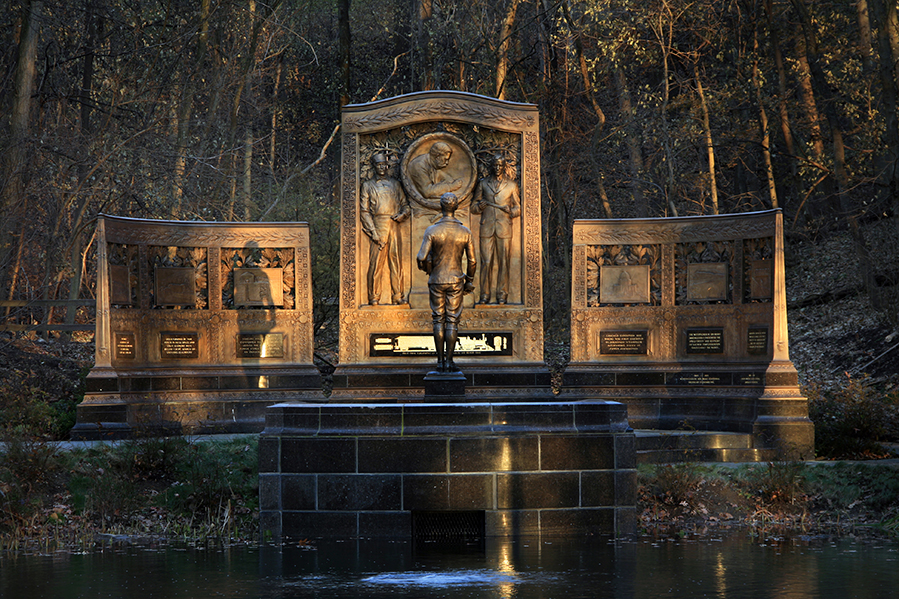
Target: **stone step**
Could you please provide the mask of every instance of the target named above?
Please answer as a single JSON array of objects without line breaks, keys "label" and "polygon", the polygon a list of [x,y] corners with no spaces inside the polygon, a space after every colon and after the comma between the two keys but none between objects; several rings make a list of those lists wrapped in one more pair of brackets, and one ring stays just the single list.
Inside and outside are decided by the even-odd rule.
[{"label": "stone step", "polygon": [[776,459],[775,450],[754,448],[751,434],[720,431],[677,431],[655,430],[635,430],[637,464],[654,464],[693,462],[761,462]]}]

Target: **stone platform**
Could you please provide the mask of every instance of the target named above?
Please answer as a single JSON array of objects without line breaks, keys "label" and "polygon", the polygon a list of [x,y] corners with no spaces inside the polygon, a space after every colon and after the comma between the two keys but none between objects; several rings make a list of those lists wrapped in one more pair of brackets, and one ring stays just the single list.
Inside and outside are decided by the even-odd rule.
[{"label": "stone platform", "polygon": [[625,406],[615,402],[585,400],[573,402],[468,403],[464,404],[277,404],[266,411],[266,427],[260,437],[260,527],[263,535],[274,540],[325,537],[409,538],[417,535],[422,527],[465,521],[481,527],[474,536],[558,535],[603,534],[622,537],[635,534],[635,435],[628,425]]}]

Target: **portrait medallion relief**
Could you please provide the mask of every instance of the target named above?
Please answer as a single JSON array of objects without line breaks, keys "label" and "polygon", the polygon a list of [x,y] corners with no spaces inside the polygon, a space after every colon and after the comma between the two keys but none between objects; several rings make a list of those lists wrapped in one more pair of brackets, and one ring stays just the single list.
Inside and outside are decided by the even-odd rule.
[{"label": "portrait medallion relief", "polygon": [[460,138],[450,133],[440,132],[424,135],[416,140],[410,145],[403,158],[400,167],[402,182],[411,200],[434,211],[440,212],[440,198],[444,193],[453,192],[460,200],[460,204],[466,204],[471,195],[477,180],[477,165],[475,157],[469,146]]}]

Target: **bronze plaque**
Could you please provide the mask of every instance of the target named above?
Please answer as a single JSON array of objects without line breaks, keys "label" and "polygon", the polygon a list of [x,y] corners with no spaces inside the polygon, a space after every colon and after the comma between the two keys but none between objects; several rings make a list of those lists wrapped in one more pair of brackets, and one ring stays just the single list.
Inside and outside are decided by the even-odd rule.
[{"label": "bronze plaque", "polygon": [[121,265],[109,265],[110,289],[110,303],[114,305],[131,305],[132,303],[129,270],[127,266]]},{"label": "bronze plaque", "polygon": [[601,331],[599,334],[599,345],[601,354],[633,355],[647,355],[648,351],[648,331],[641,330],[639,331]]},{"label": "bronze plaque", "polygon": [[135,335],[132,333],[115,333],[115,354],[117,359],[134,359],[136,356]]},{"label": "bronze plaque", "polygon": [[156,266],[155,271],[155,304],[159,306],[195,306],[195,273],[192,267],[162,267]]},{"label": "bronze plaque", "polygon": [[160,333],[160,353],[162,358],[177,359],[189,359],[198,357],[198,333]]},{"label": "bronze plaque", "polygon": [[750,264],[750,299],[771,299],[772,295],[772,260],[753,260]]},{"label": "bronze plaque", "polygon": [[749,328],[747,334],[747,352],[751,355],[766,355],[768,352],[768,327],[755,327],[753,328]]},{"label": "bronze plaque", "polygon": [[728,285],[727,271],[728,265],[724,263],[699,263],[687,265],[687,285],[686,300],[691,301],[721,301],[727,299]]},{"label": "bronze plaque", "polygon": [[600,303],[623,304],[650,303],[650,265],[633,265],[631,266],[600,266]]},{"label": "bronze plaque", "polygon": [[284,358],[284,335],[281,333],[271,333],[263,334],[239,334],[237,337],[237,358]]},{"label": "bronze plaque", "polygon": [[705,328],[703,329],[691,329],[686,331],[686,350],[688,354],[718,354],[724,352],[723,328]]},{"label": "bronze plaque", "polygon": [[764,373],[739,373],[734,375],[734,384],[742,386],[764,386]]},{"label": "bronze plaque", "polygon": [[[386,334],[370,334],[370,357],[416,356],[435,356],[436,352],[433,334],[404,334],[386,333]],[[509,332],[491,332],[489,333],[459,333],[454,355],[459,356],[512,356],[512,346],[513,334]]]},{"label": "bronze plaque", "polygon": [[732,381],[731,373],[685,372],[679,373],[672,373],[667,376],[667,384],[673,385],[692,386],[725,386],[730,385]]},{"label": "bronze plaque", "polygon": [[283,306],[283,277],[281,268],[239,268],[234,270],[234,306]]}]

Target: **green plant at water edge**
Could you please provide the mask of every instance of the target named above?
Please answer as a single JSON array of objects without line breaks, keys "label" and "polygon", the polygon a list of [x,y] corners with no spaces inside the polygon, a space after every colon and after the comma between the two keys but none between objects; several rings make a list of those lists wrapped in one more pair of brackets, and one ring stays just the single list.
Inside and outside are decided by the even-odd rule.
[{"label": "green plant at water edge", "polygon": [[666,505],[677,505],[685,502],[689,503],[705,478],[701,467],[694,463],[679,463],[681,464],[661,465],[653,466],[647,473],[641,470],[643,485],[656,500]]},{"label": "green plant at water edge", "polygon": [[764,466],[751,466],[741,473],[744,485],[750,495],[768,506],[791,505],[805,501],[806,493],[805,464],[801,462],[771,462]]},{"label": "green plant at water edge", "polygon": [[838,463],[831,466],[819,466],[808,470],[806,474],[810,489],[818,497],[834,510],[847,510],[868,511],[880,513],[892,510],[899,510],[899,472],[893,467],[848,463]]},{"label": "green plant at water edge", "polygon": [[809,415],[815,426],[815,445],[817,454],[824,457],[839,458],[865,457],[885,453],[879,442],[887,438],[891,431],[899,431],[899,395],[895,392],[888,394],[880,393],[869,384],[866,377],[852,378],[848,374],[844,385],[836,389],[825,389],[815,386],[810,386],[804,390],[809,400]]}]

